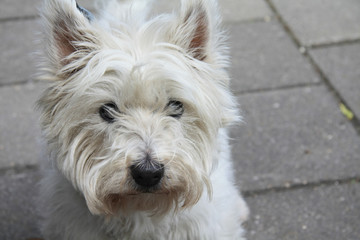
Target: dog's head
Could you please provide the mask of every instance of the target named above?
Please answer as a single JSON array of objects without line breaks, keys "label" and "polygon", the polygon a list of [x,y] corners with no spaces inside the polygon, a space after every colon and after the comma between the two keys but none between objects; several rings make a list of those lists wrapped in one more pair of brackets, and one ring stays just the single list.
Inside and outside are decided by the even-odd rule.
[{"label": "dog's head", "polygon": [[179,13],[163,15],[145,21],[143,15],[145,1],[136,0],[119,3],[112,2],[100,16],[96,17],[76,4],[74,0],[49,0],[44,3],[43,18],[46,38],[44,44],[47,54],[42,77],[52,82],[50,87],[39,101],[42,111],[43,131],[59,169],[85,197],[89,210],[95,214],[113,214],[120,209],[130,211],[134,210],[162,212],[179,207],[188,207],[196,203],[204,192],[211,193],[209,175],[216,161],[218,129],[237,119],[236,104],[228,89],[229,79],[226,71],[227,57],[222,35],[217,26],[219,20],[213,0],[183,0]]}]

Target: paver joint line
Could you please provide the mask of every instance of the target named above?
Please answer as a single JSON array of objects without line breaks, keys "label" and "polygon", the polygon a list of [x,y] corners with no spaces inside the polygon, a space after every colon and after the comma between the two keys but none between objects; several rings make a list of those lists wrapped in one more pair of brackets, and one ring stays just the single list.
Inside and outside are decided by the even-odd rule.
[{"label": "paver joint line", "polygon": [[36,164],[31,164],[33,165],[29,165],[13,166],[0,168],[0,177],[3,176],[5,176],[11,174],[17,174],[24,173],[30,171],[34,171],[39,170],[39,166]]},{"label": "paver joint line", "polygon": [[41,81],[42,80],[31,79],[30,80],[26,80],[13,82],[7,83],[0,83],[0,88],[5,87],[19,86],[24,85],[31,83],[36,84],[36,83],[40,83]]},{"label": "paver joint line", "polygon": [[0,25],[1,23],[10,22],[14,22],[28,20],[34,20],[39,18],[41,16],[35,15],[27,15],[29,16],[24,16],[12,17],[0,18]]},{"label": "paver joint line", "polygon": [[323,85],[323,83],[321,82],[315,82],[313,83],[304,83],[294,84],[286,86],[282,86],[271,88],[259,88],[255,90],[250,90],[235,92],[234,94],[238,96],[243,95],[249,94],[260,93],[276,91],[286,90],[302,88],[310,87],[314,87]]},{"label": "paver joint line", "polygon": [[293,184],[289,183],[289,185],[285,186],[278,186],[270,188],[254,190],[244,191],[242,191],[243,196],[248,198],[255,197],[261,195],[265,195],[269,193],[275,193],[273,192],[279,193],[283,192],[296,190],[301,189],[312,188],[324,186],[342,185],[347,184],[354,182],[360,183],[360,176],[353,176],[355,177],[351,177],[342,179],[338,179],[330,180],[328,179],[315,182],[303,183],[297,183]]},{"label": "paver joint line", "polygon": [[275,6],[271,1],[272,0],[264,0],[268,5],[271,10],[272,10],[275,15],[275,16],[283,27],[285,31],[290,37],[298,48],[302,47],[302,45],[298,39],[297,40],[296,36],[292,30],[288,25],[284,19],[282,17],[278,11]]},{"label": "paver joint line", "polygon": [[344,40],[336,42],[323,43],[319,44],[314,44],[307,47],[307,48],[311,50],[314,49],[325,48],[337,46],[341,46],[353,44],[357,44],[360,43],[360,39],[350,39],[352,40],[346,39],[348,40]]}]

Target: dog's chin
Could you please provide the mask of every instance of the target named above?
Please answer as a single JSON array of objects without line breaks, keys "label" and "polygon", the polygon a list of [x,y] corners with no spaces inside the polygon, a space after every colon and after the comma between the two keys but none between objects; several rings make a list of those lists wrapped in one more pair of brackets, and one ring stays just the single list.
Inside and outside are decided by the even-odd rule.
[{"label": "dog's chin", "polygon": [[160,190],[154,191],[150,191],[142,190],[140,191],[132,191],[125,193],[112,193],[107,195],[102,202],[102,206],[99,210],[101,211],[101,215],[110,216],[114,216],[118,214],[129,215],[135,212],[146,212],[152,215],[163,215],[169,212],[169,211],[178,209],[179,205],[182,202],[180,197],[175,193],[168,191]]}]

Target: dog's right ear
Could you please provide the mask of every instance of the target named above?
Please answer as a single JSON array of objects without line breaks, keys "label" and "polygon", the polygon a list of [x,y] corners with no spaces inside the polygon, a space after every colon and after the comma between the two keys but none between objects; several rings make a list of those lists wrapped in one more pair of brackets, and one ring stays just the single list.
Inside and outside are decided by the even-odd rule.
[{"label": "dog's right ear", "polygon": [[[96,42],[96,34],[91,23],[94,19],[93,15],[88,11],[77,4],[75,0],[45,0],[42,11],[42,16],[44,25],[46,32],[46,39],[47,55],[51,65],[56,71],[61,69],[64,67],[71,69],[71,63],[80,58],[87,55],[98,48],[99,46]],[[77,64],[77,68],[81,68],[81,65]]]}]

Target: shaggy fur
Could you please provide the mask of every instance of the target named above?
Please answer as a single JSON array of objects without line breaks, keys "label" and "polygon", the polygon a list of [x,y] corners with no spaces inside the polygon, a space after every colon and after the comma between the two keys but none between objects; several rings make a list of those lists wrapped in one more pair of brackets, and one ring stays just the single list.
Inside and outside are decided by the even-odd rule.
[{"label": "shaggy fur", "polygon": [[[224,36],[219,28],[220,19],[215,0],[182,0],[180,12],[171,14],[165,14],[147,19],[150,0],[105,1],[97,17],[78,5],[74,0],[48,0],[44,2],[42,13],[45,32],[45,60],[42,71],[42,78],[52,83],[39,101],[43,133],[48,145],[49,155],[54,164],[52,168],[46,171],[42,184],[42,199],[44,206],[40,209],[45,220],[42,227],[45,238],[51,240],[206,240],[243,240],[241,223],[247,218],[248,211],[245,203],[235,187],[226,127],[240,119],[237,113],[236,102],[229,90],[228,61]],[[162,173],[159,182],[150,186],[140,184],[134,175],[134,168],[159,170],[160,165]]]}]

